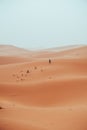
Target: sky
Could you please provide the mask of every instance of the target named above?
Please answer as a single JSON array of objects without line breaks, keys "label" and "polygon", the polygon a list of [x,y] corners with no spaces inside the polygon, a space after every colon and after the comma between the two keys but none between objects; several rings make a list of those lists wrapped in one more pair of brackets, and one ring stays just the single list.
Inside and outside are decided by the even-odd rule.
[{"label": "sky", "polygon": [[7,44],[13,45],[24,48],[33,49],[48,48],[61,46],[79,44],[87,44],[87,0],[0,0],[0,44],[6,45]]}]

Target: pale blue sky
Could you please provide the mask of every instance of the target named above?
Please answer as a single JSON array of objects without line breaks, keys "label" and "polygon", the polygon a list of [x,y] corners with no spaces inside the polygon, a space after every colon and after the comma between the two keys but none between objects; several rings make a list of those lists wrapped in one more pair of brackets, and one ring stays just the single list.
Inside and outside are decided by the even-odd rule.
[{"label": "pale blue sky", "polygon": [[58,46],[64,45],[79,44],[87,44],[87,0],[0,0],[0,44],[10,44],[15,45],[21,47],[32,49],[48,48]]}]

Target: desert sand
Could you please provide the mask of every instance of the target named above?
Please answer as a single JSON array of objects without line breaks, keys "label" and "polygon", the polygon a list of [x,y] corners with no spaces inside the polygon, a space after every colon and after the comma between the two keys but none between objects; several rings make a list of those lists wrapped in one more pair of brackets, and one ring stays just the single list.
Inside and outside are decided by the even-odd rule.
[{"label": "desert sand", "polygon": [[[28,51],[18,48],[11,46],[0,46],[0,130],[87,130],[87,46],[83,46],[79,47],[64,49],[60,51],[56,49],[51,49],[40,51],[41,50],[35,51]],[[51,59],[51,64],[49,64],[49,59]]]}]

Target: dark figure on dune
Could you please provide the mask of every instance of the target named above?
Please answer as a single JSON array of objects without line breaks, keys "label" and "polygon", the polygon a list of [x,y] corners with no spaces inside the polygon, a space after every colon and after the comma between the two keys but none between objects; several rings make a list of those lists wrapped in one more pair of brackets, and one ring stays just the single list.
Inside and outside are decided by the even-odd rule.
[{"label": "dark figure on dune", "polygon": [[27,70],[27,73],[29,73],[29,70]]},{"label": "dark figure on dune", "polygon": [[4,109],[1,107],[0,105],[0,109]]},{"label": "dark figure on dune", "polygon": [[51,64],[51,59],[49,59],[49,64]]}]

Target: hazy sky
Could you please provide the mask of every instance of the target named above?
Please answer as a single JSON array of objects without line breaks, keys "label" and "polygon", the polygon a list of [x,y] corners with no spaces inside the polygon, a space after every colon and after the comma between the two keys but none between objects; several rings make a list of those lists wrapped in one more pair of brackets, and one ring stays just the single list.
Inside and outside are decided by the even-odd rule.
[{"label": "hazy sky", "polygon": [[74,44],[87,44],[87,0],[0,0],[0,44],[9,44],[16,45],[20,47],[30,48],[45,48],[59,46],[69,44],[67,45]]}]

